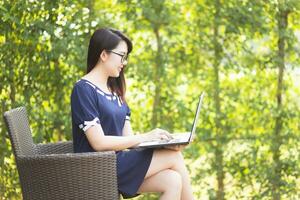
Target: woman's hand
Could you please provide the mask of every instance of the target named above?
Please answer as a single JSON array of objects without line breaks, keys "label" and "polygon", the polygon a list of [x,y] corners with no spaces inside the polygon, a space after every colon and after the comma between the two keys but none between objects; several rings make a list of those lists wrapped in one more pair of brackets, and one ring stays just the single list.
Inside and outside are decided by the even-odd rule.
[{"label": "woman's hand", "polygon": [[181,151],[188,145],[169,145],[171,146],[166,146],[163,148],[176,151]]},{"label": "woman's hand", "polygon": [[154,129],[147,133],[143,134],[143,142],[155,141],[160,140],[168,140],[173,139],[173,138],[169,132],[165,130],[157,128],[155,129]]}]

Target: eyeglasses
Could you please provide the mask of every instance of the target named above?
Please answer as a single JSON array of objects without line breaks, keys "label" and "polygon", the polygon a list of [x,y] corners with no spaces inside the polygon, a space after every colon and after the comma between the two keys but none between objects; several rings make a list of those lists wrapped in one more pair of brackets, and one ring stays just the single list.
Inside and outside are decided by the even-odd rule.
[{"label": "eyeglasses", "polygon": [[107,51],[115,54],[121,57],[121,62],[124,66],[125,65],[128,63],[128,55],[127,54],[123,54],[116,52],[112,50],[107,50]]}]

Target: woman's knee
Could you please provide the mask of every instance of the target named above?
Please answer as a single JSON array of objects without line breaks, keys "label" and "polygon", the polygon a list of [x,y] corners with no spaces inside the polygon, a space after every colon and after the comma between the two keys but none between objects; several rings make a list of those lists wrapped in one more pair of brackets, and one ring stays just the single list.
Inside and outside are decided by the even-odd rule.
[{"label": "woman's knee", "polygon": [[176,191],[180,192],[182,188],[182,179],[181,175],[177,171],[168,169],[169,170],[165,170],[166,175],[167,179],[166,182],[167,182],[165,186],[165,192],[170,191],[175,191],[176,193]]}]

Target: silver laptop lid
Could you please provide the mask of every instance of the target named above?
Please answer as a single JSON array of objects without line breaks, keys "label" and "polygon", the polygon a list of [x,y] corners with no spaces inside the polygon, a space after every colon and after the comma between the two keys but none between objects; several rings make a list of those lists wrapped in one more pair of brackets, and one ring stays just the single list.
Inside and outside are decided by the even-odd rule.
[{"label": "silver laptop lid", "polygon": [[191,139],[193,134],[195,134],[196,129],[197,125],[200,112],[203,99],[204,95],[204,92],[202,92],[199,98],[198,105],[197,103],[197,108],[194,119],[191,132],[190,136],[188,141],[190,142]]}]

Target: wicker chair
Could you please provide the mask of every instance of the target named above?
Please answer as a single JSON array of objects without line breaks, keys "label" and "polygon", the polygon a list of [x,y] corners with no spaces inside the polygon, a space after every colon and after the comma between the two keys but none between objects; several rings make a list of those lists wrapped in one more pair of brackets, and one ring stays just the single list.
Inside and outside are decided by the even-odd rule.
[{"label": "wicker chair", "polygon": [[120,198],[117,188],[116,167],[116,157],[114,152],[73,153],[73,145],[71,141],[67,142],[50,143],[46,144],[34,144],[31,134],[27,113],[25,107],[20,107],[15,109],[5,112],[4,116],[8,129],[14,155],[15,155],[17,167],[19,174],[23,197],[24,200],[54,200],[80,199],[99,200],[112,200]]}]

